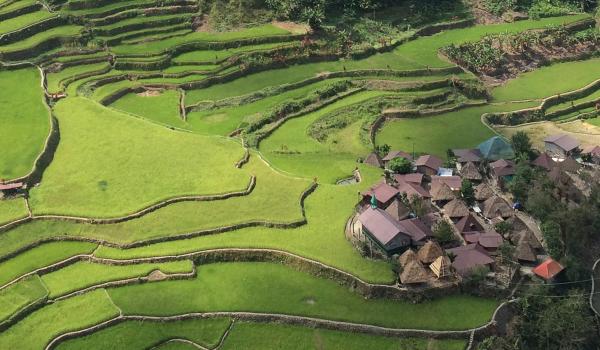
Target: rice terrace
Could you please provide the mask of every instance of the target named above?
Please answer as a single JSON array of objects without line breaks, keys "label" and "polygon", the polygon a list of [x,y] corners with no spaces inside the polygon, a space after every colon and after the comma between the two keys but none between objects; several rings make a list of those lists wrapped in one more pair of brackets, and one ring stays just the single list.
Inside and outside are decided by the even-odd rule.
[{"label": "rice terrace", "polygon": [[0,0],[0,350],[25,349],[369,349],[434,350],[600,349],[600,327],[600,187],[600,12],[597,0]]}]

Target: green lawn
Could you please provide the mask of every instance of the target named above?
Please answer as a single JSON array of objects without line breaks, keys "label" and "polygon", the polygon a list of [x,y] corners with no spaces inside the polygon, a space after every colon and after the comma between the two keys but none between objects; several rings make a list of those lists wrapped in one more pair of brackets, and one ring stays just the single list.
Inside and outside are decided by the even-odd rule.
[{"label": "green lawn", "polygon": [[0,290],[0,323],[10,317],[23,308],[45,297],[48,293],[37,274],[16,283],[4,289]]},{"label": "green lawn", "polygon": [[433,116],[391,120],[385,123],[376,135],[376,145],[387,144],[393,149],[398,149],[418,153],[431,153],[445,158],[447,149],[460,148],[470,148],[476,146],[490,137],[495,136],[494,132],[481,123],[481,115],[490,112],[509,111],[538,105],[533,101],[532,103],[489,105],[465,108],[457,111]]},{"label": "green lawn", "polygon": [[4,200],[0,200],[0,225],[28,216],[28,213],[25,201],[23,198],[14,198],[16,199]]},{"label": "green lawn", "polygon": [[202,346],[212,349],[217,345],[222,335],[228,327],[231,321],[225,318],[218,318],[214,319],[192,319],[180,321],[159,322],[143,321],[126,321],[83,337],[72,339],[60,344],[56,350],[76,350],[80,349],[109,350],[115,349],[142,350],[151,348],[169,339],[178,338],[188,339]]},{"label": "green lawn", "polygon": [[36,311],[15,325],[0,334],[0,349],[43,349],[52,339],[61,334],[97,324],[114,317],[118,316],[119,312],[108,296],[105,290],[99,290],[50,304]]},{"label": "green lawn", "polygon": [[280,324],[267,324],[243,322],[237,322],[230,332],[223,345],[223,350],[271,350],[282,349],[291,350],[334,349],[357,350],[372,349],[389,350],[464,350],[467,340],[402,339],[364,334],[336,331]]},{"label": "green lawn", "polygon": [[0,137],[0,179],[10,179],[24,176],[31,171],[35,160],[41,152],[50,129],[49,113],[44,104],[39,71],[34,68],[12,70],[0,70],[0,110],[2,110],[2,137]]},{"label": "green lawn", "polygon": [[166,274],[187,273],[191,272],[193,268],[191,261],[185,260],[165,263],[125,265],[106,265],[87,262],[79,262],[54,272],[42,276],[42,280],[49,290],[49,297],[54,298],[93,286],[107,282],[123,280],[138,277],[145,277],[153,271],[158,270]]},{"label": "green lawn", "polygon": [[596,58],[587,60],[553,64],[521,75],[515,79],[511,80],[502,86],[494,89],[492,93],[494,100],[501,101],[512,101],[530,99],[540,99],[561,93],[567,92],[581,88],[596,80],[600,79],[600,59]]},{"label": "green lawn", "polygon": [[124,215],[165,199],[183,195],[223,193],[245,189],[250,177],[240,175],[233,166],[243,155],[243,149],[235,142],[214,137],[207,137],[175,131],[113,111],[98,104],[81,98],[71,98],[59,102],[54,109],[61,126],[61,141],[52,163],[46,171],[42,184],[31,191],[31,207],[36,214],[51,213],[103,217]]},{"label": "green lawn", "polygon": [[489,321],[498,303],[494,300],[460,295],[441,298],[419,304],[381,299],[373,300],[366,299],[333,281],[316,277],[279,264],[265,263],[223,263],[198,266],[198,277],[192,280],[170,281],[112,289],[108,291],[115,304],[126,314],[135,315],[174,315],[190,312],[229,311],[242,311],[290,314],[400,328],[432,329],[439,330],[459,330],[479,326]]},{"label": "green lawn", "polygon": [[90,254],[97,246],[96,244],[81,242],[57,242],[43,245],[32,249],[20,254],[13,258],[0,263],[0,287],[25,274],[41,268],[46,267],[76,255],[83,254]]}]

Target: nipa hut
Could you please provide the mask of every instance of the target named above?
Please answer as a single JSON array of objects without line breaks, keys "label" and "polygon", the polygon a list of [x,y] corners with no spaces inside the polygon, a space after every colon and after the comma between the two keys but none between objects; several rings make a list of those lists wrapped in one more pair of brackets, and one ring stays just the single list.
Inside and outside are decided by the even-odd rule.
[{"label": "nipa hut", "polygon": [[430,240],[421,247],[418,252],[418,257],[421,262],[425,264],[430,264],[435,261],[438,257],[443,255],[443,251],[439,244],[435,242]]},{"label": "nipa hut", "polygon": [[417,255],[413,250],[409,249],[408,248],[398,259],[399,262],[402,267],[406,267],[410,262],[414,261],[418,261],[418,259]]},{"label": "nipa hut", "polygon": [[497,196],[492,197],[487,199],[483,204],[483,210],[482,212],[484,216],[490,219],[498,217],[505,218],[510,218],[513,214],[513,209],[501,198]]},{"label": "nipa hut", "polygon": [[432,200],[440,202],[441,201],[450,201],[456,198],[455,194],[449,186],[444,182],[436,182],[432,184],[431,190]]},{"label": "nipa hut", "polygon": [[451,272],[450,265],[451,267],[451,262],[448,256],[444,255],[441,255],[429,266],[433,273],[435,274],[437,278],[441,278],[451,276]]},{"label": "nipa hut", "polygon": [[426,270],[420,262],[415,260],[410,262],[404,267],[402,272],[400,275],[400,279],[401,283],[406,284],[411,284],[422,283],[427,282],[428,278],[428,274]]},{"label": "nipa hut", "polygon": [[451,218],[460,218],[468,215],[469,214],[469,210],[468,208],[464,202],[458,199],[454,199],[446,204],[443,208],[444,213],[450,217]]},{"label": "nipa hut", "polygon": [[533,249],[528,242],[527,243],[524,239],[520,239],[517,246],[515,253],[516,258],[520,261],[531,262],[535,262],[536,260],[536,255]]},{"label": "nipa hut", "polygon": [[481,181],[482,180],[482,176],[477,167],[471,162],[467,162],[463,167],[462,165],[461,171],[460,171],[463,178],[465,178],[469,180],[477,181]]},{"label": "nipa hut", "polygon": [[489,187],[486,183],[482,183],[474,187],[475,197],[476,201],[484,201],[493,196],[495,194],[494,193],[490,186]]}]

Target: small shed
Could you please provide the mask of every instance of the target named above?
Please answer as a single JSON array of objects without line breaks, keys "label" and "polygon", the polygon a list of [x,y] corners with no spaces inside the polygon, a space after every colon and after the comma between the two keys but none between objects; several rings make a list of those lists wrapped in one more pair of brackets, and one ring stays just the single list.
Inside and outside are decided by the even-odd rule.
[{"label": "small shed", "polygon": [[481,181],[483,178],[476,165],[472,162],[468,162],[464,165],[463,165],[460,171],[463,178],[473,181]]},{"label": "small shed", "polygon": [[431,155],[423,155],[418,158],[415,162],[415,166],[417,167],[417,172],[427,175],[431,176],[437,174],[439,169],[443,165],[443,161],[439,158],[435,156]]},{"label": "small shed", "polygon": [[484,201],[493,196],[495,194],[494,193],[491,187],[485,183],[482,183],[474,187],[475,197],[476,201]]},{"label": "small shed", "polygon": [[382,159],[377,153],[373,152],[372,152],[364,159],[364,163],[372,166],[381,168],[384,164]]},{"label": "small shed", "polygon": [[402,273],[399,275],[401,283],[406,284],[415,284],[428,282],[427,281],[429,277],[427,271],[419,261],[415,260],[414,261],[410,261],[407,265],[403,267]]},{"label": "small shed", "polygon": [[532,270],[538,276],[546,280],[551,280],[557,276],[560,272],[564,270],[564,267],[553,259],[549,258]]},{"label": "small shed", "polygon": [[508,203],[498,196],[493,196],[486,200],[483,204],[483,209],[482,213],[486,218],[491,219],[499,217],[505,219],[513,216],[514,212],[510,205]]},{"label": "small shed", "polygon": [[438,279],[451,276],[451,262],[448,256],[445,255],[441,255],[429,266],[431,270],[436,276]]},{"label": "small shed", "polygon": [[546,153],[543,153],[537,157],[531,164],[538,167],[542,168],[548,171],[552,170],[552,168],[556,166],[556,162]]},{"label": "small shed", "polygon": [[469,215],[469,210],[465,203],[461,200],[457,198],[447,203],[443,208],[444,213],[450,217],[451,218],[461,218],[465,216]]},{"label": "small shed", "polygon": [[433,263],[436,259],[444,254],[442,249],[439,244],[434,241],[430,240],[421,247],[418,252],[418,256],[420,261],[425,264],[429,264]]},{"label": "small shed", "polygon": [[481,161],[482,155],[479,149],[453,149],[452,151],[456,157],[458,162],[462,164],[463,163],[471,162],[476,163],[482,162]]},{"label": "small shed", "polygon": [[566,134],[558,134],[549,136],[544,139],[544,143],[546,152],[557,158],[565,158],[577,151],[580,145],[578,140]]},{"label": "small shed", "polygon": [[404,267],[412,261],[418,261],[418,257],[416,253],[411,249],[407,249],[398,259],[399,264]]},{"label": "small shed", "polygon": [[472,232],[483,232],[484,228],[478,220],[473,215],[469,213],[468,215],[461,218],[455,225],[458,231],[462,234]]}]

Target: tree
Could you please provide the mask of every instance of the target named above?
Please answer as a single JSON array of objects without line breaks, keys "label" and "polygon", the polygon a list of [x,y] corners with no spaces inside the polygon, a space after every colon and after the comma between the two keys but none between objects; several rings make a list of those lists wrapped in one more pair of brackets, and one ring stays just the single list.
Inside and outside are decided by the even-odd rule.
[{"label": "tree", "polygon": [[519,155],[525,155],[526,158],[529,158],[529,154],[531,153],[532,148],[530,139],[528,135],[523,131],[518,131],[511,137],[511,141],[516,154]]},{"label": "tree", "polygon": [[383,145],[376,145],[375,148],[376,153],[380,155],[380,156],[384,156],[388,154],[389,153],[391,149],[390,145],[386,144],[381,144]]},{"label": "tree", "polygon": [[549,217],[554,211],[558,209],[559,204],[548,191],[538,184],[536,184],[529,190],[525,207],[531,214],[542,221]]},{"label": "tree", "polygon": [[424,216],[427,212],[427,206],[424,200],[420,197],[416,195],[414,195],[408,200],[407,198],[408,204],[408,206],[411,211],[416,217],[420,217]]},{"label": "tree", "polygon": [[544,236],[547,246],[548,254],[555,259],[559,259],[563,256],[564,252],[564,244],[562,240],[560,226],[556,222],[552,221],[548,221],[541,224],[541,230]]},{"label": "tree", "polygon": [[455,240],[454,232],[450,224],[445,220],[440,220],[435,226],[433,230],[434,236],[439,243],[443,244],[451,242]]},{"label": "tree", "polygon": [[404,174],[410,173],[412,170],[412,163],[407,159],[403,157],[396,157],[390,161],[388,166],[390,170],[391,170],[395,173]]},{"label": "tree", "polygon": [[504,236],[505,235],[511,230],[511,224],[505,221],[504,221],[497,223],[494,227],[494,229],[500,234]]},{"label": "tree", "polygon": [[499,249],[500,257],[502,262],[512,262],[514,258],[514,256],[516,249],[513,245],[508,242],[504,241],[500,246]]},{"label": "tree", "polygon": [[470,206],[474,204],[475,202],[475,194],[473,186],[471,182],[467,179],[463,179],[462,181],[461,188],[461,193],[462,197],[466,203]]}]

